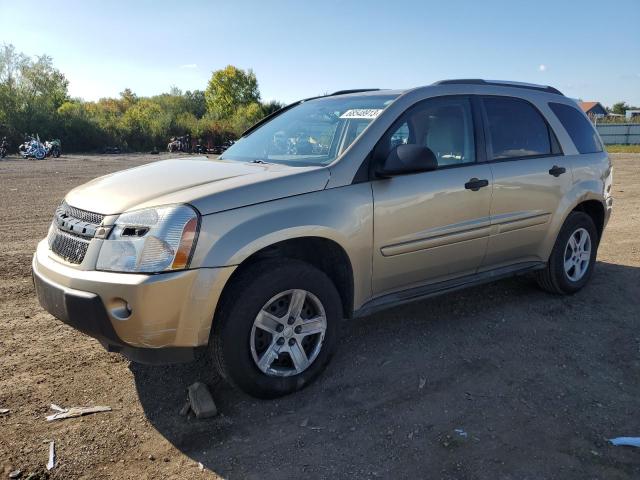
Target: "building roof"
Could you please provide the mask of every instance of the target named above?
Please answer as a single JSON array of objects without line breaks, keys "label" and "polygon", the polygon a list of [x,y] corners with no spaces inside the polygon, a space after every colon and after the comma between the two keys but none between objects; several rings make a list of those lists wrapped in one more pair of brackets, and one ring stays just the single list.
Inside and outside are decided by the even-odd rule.
[{"label": "building roof", "polygon": [[586,113],[590,112],[592,109],[599,105],[602,110],[606,110],[600,103],[600,102],[595,101],[591,101],[589,102],[580,102],[580,106],[582,110]]}]

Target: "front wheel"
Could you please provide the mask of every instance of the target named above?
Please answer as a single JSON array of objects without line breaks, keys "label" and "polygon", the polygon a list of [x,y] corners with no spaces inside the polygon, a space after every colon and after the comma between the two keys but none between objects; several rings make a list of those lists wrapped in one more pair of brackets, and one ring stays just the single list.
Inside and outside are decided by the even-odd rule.
[{"label": "front wheel", "polygon": [[592,274],[595,263],[599,241],[598,233],[592,218],[584,212],[571,212],[561,229],[546,267],[537,273],[537,280],[540,287],[549,292],[559,294],[572,294],[584,287],[588,282]]},{"label": "front wheel", "polygon": [[314,380],[328,363],[336,345],[342,309],[340,297],[333,283],[323,272],[304,262],[288,259],[263,261],[248,267],[234,279],[223,299],[214,322],[210,347],[214,362],[221,376],[247,393],[260,398],[273,398],[291,393],[304,387]]}]

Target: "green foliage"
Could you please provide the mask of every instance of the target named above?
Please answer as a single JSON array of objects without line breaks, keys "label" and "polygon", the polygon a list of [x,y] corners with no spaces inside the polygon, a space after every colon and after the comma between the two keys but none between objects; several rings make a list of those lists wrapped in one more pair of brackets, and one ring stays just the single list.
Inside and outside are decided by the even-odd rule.
[{"label": "green foliage", "polygon": [[205,99],[205,95],[204,91],[200,90],[194,90],[193,92],[187,91],[184,95],[186,108],[188,112],[192,113],[197,119],[201,118],[205,115],[207,111],[207,107]]},{"label": "green foliage", "polygon": [[639,108],[630,105],[623,101],[614,104],[608,109],[610,113],[616,114],[623,115],[625,114],[626,110],[635,110]]},{"label": "green foliage", "polygon": [[152,145],[158,145],[162,143],[164,134],[168,131],[171,121],[170,112],[162,108],[160,104],[150,99],[141,99],[134,104],[131,108],[127,109],[122,119],[122,125],[125,132],[124,139],[128,147],[137,150],[141,150],[149,146],[149,140]]},{"label": "green foliage", "polygon": [[169,92],[151,97],[139,97],[129,89],[123,90],[118,98],[105,98],[92,102],[69,98],[67,80],[62,73],[54,68],[51,58],[44,56],[32,59],[16,51],[12,45],[0,46],[0,136],[7,135],[12,149],[16,151],[25,134],[39,134],[42,139],[60,138],[64,151],[100,151],[107,146],[118,146],[124,149],[143,151],[156,147],[163,150],[171,137],[191,134],[194,143],[202,139],[208,144],[218,145],[229,139],[234,139],[264,116],[280,109],[284,105],[274,101],[261,104],[255,73],[230,66],[213,74],[206,91],[198,90],[183,92],[173,86]]},{"label": "green foliage", "polygon": [[608,153],[640,153],[640,144],[634,144],[632,145],[606,145],[606,149]]},{"label": "green foliage", "polygon": [[77,101],[69,101],[61,105],[58,110],[58,114],[60,129],[62,133],[59,137],[63,146],[71,145],[78,150],[92,150],[96,144],[99,144],[104,139],[104,131],[91,115],[85,104]]},{"label": "green foliage", "polygon": [[285,104],[275,100],[266,103],[262,103],[262,109],[265,117],[285,107],[286,106]]},{"label": "green foliage", "polygon": [[196,134],[191,136],[195,139],[208,138],[212,141],[214,145],[221,145],[224,141],[237,138],[240,135],[233,131],[228,122],[215,119],[210,116],[204,116],[198,123],[196,130],[193,132]]},{"label": "green foliage", "polygon": [[244,106],[241,106],[235,111],[230,119],[230,124],[233,131],[240,134],[256,123],[265,116],[261,105],[255,102]]},{"label": "green foliage", "polygon": [[205,92],[205,96],[208,112],[215,118],[223,120],[231,117],[239,107],[246,106],[252,103],[258,103],[260,99],[257,80],[255,75],[252,70],[245,71],[230,65],[224,69],[213,72]]},{"label": "green foliage", "polygon": [[635,115],[631,119],[627,119],[626,116],[608,116],[600,118],[594,119],[594,123],[597,123],[598,125],[605,124],[619,124],[636,123],[640,123],[640,116]]},{"label": "green foliage", "polygon": [[2,135],[6,135],[11,143],[20,141],[24,133],[40,132],[43,136],[52,136],[59,131],[57,113],[58,108],[68,100],[67,86],[68,82],[63,74],[54,68],[50,57],[44,56],[31,59],[23,54],[17,53],[12,45],[1,45],[0,50],[0,128]]}]

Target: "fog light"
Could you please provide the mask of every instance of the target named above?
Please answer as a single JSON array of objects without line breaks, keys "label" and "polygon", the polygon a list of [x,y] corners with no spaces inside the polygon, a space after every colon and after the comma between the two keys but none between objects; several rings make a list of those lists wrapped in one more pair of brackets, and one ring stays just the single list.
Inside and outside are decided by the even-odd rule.
[{"label": "fog light", "polygon": [[110,303],[110,311],[112,315],[116,318],[120,320],[124,320],[128,319],[131,315],[132,311],[132,307],[128,302],[123,299],[119,298],[114,298]]}]

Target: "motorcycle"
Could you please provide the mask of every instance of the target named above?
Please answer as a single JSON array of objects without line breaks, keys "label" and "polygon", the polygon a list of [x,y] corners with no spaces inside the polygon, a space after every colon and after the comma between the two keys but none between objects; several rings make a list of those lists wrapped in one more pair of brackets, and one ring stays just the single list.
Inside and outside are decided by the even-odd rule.
[{"label": "motorcycle", "polygon": [[34,158],[39,160],[44,159],[47,153],[44,145],[40,141],[38,137],[28,137],[26,141],[19,147],[19,152],[23,158]]},{"label": "motorcycle", "polygon": [[191,153],[191,138],[189,134],[183,136],[177,137],[172,137],[170,141],[167,146],[168,153],[178,152]]},{"label": "motorcycle", "polygon": [[177,152],[182,150],[182,142],[179,137],[178,139],[172,138],[170,142],[168,143],[167,147],[167,151],[170,153]]},{"label": "motorcycle", "polygon": [[195,145],[195,153],[200,154],[207,154],[208,152],[207,146],[201,142]]},{"label": "motorcycle", "polygon": [[6,139],[6,137],[3,137],[1,142],[0,143],[0,159],[6,157],[8,153],[8,147],[9,145]]},{"label": "motorcycle", "polygon": [[55,158],[59,158],[61,154],[61,143],[59,139],[55,139],[50,141],[45,141],[44,145],[46,154],[47,157],[52,156]]}]

